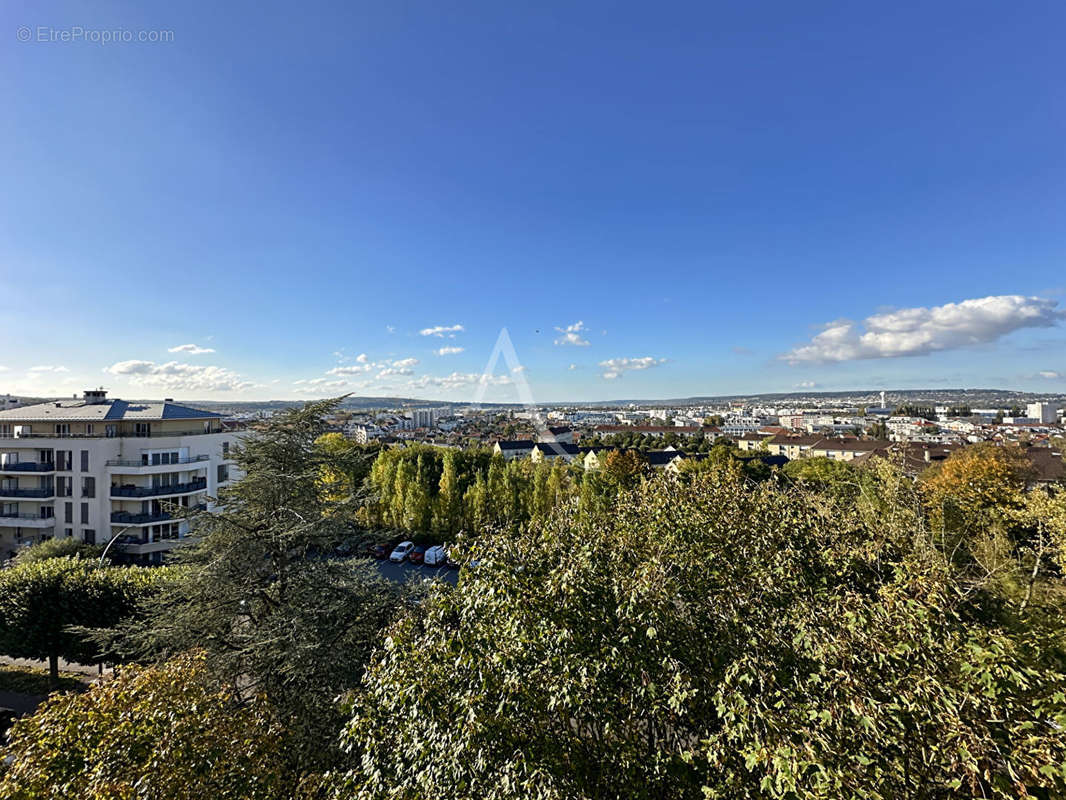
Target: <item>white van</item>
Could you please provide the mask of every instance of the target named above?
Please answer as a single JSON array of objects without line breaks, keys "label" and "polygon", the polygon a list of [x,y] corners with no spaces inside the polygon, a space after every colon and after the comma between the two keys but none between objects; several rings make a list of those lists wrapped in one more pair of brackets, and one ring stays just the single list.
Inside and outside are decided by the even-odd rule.
[{"label": "white van", "polygon": [[428,566],[439,566],[445,564],[447,559],[447,551],[442,545],[437,545],[427,549],[424,556],[424,564]]}]

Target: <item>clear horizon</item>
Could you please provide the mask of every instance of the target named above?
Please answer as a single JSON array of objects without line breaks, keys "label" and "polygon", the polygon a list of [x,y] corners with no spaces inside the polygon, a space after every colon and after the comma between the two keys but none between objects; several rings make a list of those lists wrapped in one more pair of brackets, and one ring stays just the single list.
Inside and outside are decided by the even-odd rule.
[{"label": "clear horizon", "polygon": [[[8,189],[0,200],[0,306],[8,346],[0,357],[0,393],[61,397],[103,384],[113,396],[234,400],[295,400],[343,394],[469,402],[501,328],[508,328],[533,396],[575,402],[727,395],[973,386],[1041,393],[1066,393],[1066,195],[1065,109],[1061,101],[1063,5],[936,4],[709,7],[704,4],[471,5],[462,13],[427,3],[400,6],[324,3],[305,8],[245,2],[152,8],[135,3],[0,8],[0,64],[7,123],[0,127],[0,166]],[[507,371],[496,372],[484,401],[519,402]],[[93,31],[131,32],[106,42]]]}]

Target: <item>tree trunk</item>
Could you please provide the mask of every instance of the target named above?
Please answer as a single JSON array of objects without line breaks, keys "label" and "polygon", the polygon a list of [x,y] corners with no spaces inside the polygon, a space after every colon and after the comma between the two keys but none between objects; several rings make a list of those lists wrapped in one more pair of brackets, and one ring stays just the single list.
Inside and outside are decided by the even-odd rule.
[{"label": "tree trunk", "polygon": [[50,685],[53,690],[58,688],[59,684],[59,667],[58,663],[59,659],[59,655],[54,653],[49,655],[49,679]]}]

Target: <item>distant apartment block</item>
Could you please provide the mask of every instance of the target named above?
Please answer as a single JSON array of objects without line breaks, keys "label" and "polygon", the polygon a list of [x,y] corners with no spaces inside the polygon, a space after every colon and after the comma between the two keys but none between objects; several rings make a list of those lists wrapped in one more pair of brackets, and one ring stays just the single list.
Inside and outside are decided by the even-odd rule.
[{"label": "distant apartment block", "polygon": [[177,519],[185,508],[212,508],[210,498],[235,475],[229,453],[239,434],[223,425],[221,415],[180,405],[171,401],[138,403],[108,398],[103,390],[92,390],[79,399],[55,401],[0,411],[0,556],[9,556],[22,546],[53,537],[71,538],[102,545],[121,535],[114,548],[136,563],[157,563],[189,534],[188,523]]},{"label": "distant apartment block", "polygon": [[1033,419],[1038,424],[1054,424],[1058,418],[1058,409],[1054,406],[1045,402],[1028,403],[1026,416]]},{"label": "distant apartment block", "polygon": [[437,424],[439,413],[437,409],[429,408],[427,409],[412,409],[410,413],[411,415],[411,427],[415,429],[420,428],[434,428]]}]

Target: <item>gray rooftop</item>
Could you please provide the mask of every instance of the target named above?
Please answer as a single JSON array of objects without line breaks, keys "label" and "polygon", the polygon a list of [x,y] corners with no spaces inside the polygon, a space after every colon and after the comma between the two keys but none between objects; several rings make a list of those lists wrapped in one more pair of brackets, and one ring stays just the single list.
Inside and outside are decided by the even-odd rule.
[{"label": "gray rooftop", "polygon": [[0,411],[0,422],[7,423],[42,421],[83,421],[87,422],[128,420],[135,421],[151,421],[181,419],[206,419],[221,418],[221,414],[193,408],[169,401],[157,402],[134,402],[115,399],[97,403],[88,403],[81,399],[48,402]]}]

